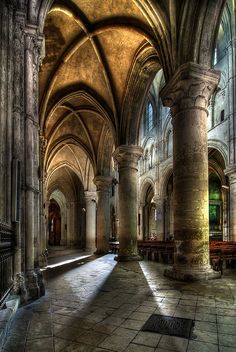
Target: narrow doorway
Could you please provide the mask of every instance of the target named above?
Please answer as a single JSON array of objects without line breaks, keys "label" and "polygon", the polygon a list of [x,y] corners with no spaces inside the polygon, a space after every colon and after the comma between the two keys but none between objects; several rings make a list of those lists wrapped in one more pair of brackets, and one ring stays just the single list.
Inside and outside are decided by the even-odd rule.
[{"label": "narrow doorway", "polygon": [[54,246],[59,246],[61,241],[61,215],[60,208],[56,201],[54,200],[50,200],[49,211],[49,215],[48,220],[49,218],[49,242],[48,240],[49,245]]}]

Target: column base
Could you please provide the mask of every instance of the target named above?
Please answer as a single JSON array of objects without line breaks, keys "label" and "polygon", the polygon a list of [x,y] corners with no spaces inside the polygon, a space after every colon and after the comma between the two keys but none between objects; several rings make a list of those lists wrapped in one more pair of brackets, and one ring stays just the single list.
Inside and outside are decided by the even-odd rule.
[{"label": "column base", "polygon": [[85,251],[88,252],[95,253],[96,251],[96,247],[85,247]]},{"label": "column base", "polygon": [[202,281],[203,281],[220,278],[221,276],[221,272],[215,271],[210,267],[205,270],[194,269],[190,270],[185,270],[181,268],[177,268],[173,266],[168,268],[164,270],[164,276],[169,277],[173,279],[187,282]]},{"label": "column base", "polygon": [[20,303],[25,303],[27,300],[27,290],[25,284],[25,277],[23,273],[17,273],[15,276],[13,286],[13,293],[19,296],[20,298]]},{"label": "column base", "polygon": [[136,255],[128,255],[120,254],[122,255],[117,254],[119,255],[115,257],[114,260],[116,260],[117,262],[121,262],[136,261],[140,261],[144,259],[139,255],[138,254]]},{"label": "column base", "polygon": [[26,272],[25,277],[25,284],[27,292],[27,300],[31,300],[36,299],[40,297],[40,288],[38,282],[38,276],[33,270],[31,271]]},{"label": "column base", "polygon": [[37,283],[39,287],[39,292],[40,296],[46,295],[45,294],[45,286],[43,278],[43,275],[40,269],[38,267],[35,271],[35,272],[37,276]]}]

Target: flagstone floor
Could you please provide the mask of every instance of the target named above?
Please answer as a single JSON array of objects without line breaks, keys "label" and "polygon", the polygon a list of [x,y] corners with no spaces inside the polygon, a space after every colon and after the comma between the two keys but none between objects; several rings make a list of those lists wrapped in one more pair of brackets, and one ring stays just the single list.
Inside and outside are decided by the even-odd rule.
[{"label": "flagstone floor", "polygon": [[[110,352],[166,352],[170,351],[189,352],[236,352],[236,270],[227,270],[220,279],[199,283],[185,283],[172,280],[163,276],[164,265],[149,261],[122,263],[114,261],[114,254],[109,254],[101,257],[91,256],[60,266],[51,267],[43,272],[46,285],[46,295],[35,301],[18,309],[10,328],[8,338],[3,348],[3,352]],[[194,327],[190,339],[141,331],[142,326],[153,313],[177,317],[194,319]],[[62,261],[67,258],[60,257],[57,261]]]}]

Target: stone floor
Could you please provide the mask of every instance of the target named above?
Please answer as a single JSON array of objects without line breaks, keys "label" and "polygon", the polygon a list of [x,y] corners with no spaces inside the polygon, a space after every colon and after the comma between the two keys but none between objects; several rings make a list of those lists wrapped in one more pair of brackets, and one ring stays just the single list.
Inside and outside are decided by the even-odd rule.
[{"label": "stone floor", "polygon": [[[68,352],[106,352],[110,351],[143,352],[166,352],[170,351],[191,352],[232,352],[236,350],[236,270],[225,272],[223,278],[203,283],[183,283],[171,280],[163,276],[164,266],[158,263],[145,261],[126,263],[117,263],[114,259],[114,255],[110,254],[102,257],[95,256],[84,258],[60,267],[56,267],[43,271],[46,283],[46,295],[33,303],[21,307],[17,312],[10,329],[8,339],[3,349],[4,352],[59,352],[63,351]],[[139,331],[152,313],[194,319],[195,325],[190,339]]]}]

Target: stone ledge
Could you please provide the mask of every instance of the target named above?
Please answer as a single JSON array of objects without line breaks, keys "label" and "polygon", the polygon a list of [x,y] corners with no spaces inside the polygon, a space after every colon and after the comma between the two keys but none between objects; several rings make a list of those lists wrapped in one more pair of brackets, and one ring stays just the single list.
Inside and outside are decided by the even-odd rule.
[{"label": "stone ledge", "polygon": [[2,309],[0,309],[0,351],[3,346],[5,342],[10,324],[13,317],[17,310],[20,303],[20,297],[16,295],[11,295],[13,296],[9,296]]}]

